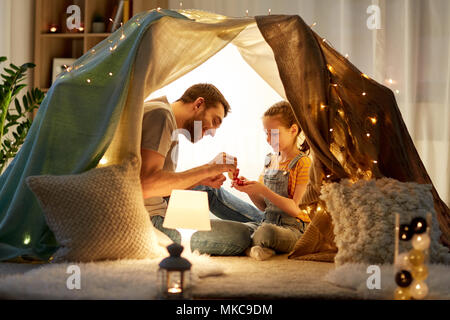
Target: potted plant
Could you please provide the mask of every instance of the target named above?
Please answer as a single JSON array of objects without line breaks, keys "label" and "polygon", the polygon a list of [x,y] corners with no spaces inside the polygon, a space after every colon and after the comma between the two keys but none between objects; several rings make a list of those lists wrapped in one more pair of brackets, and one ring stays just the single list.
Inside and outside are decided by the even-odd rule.
[{"label": "potted plant", "polygon": [[[24,141],[32,122],[30,115],[41,103],[45,96],[43,92],[36,88],[31,90],[24,94],[21,100],[17,96],[26,85],[22,83],[25,79],[26,71],[36,66],[32,63],[26,63],[19,67],[11,63],[9,68],[4,68],[4,73],[0,75],[3,81],[0,85],[0,174],[5,169],[8,163],[12,160],[19,150]],[[0,57],[0,65],[8,59],[5,57]],[[9,107],[14,100],[14,108]]]},{"label": "potted plant", "polygon": [[106,28],[105,27],[105,20],[103,16],[98,13],[95,13],[92,22],[92,32],[95,33],[104,33]]}]

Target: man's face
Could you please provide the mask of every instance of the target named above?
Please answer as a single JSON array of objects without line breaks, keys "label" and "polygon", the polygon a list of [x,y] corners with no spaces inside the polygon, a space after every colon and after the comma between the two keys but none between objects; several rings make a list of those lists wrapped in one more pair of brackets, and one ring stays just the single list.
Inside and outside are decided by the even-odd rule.
[{"label": "man's face", "polygon": [[191,142],[195,143],[202,139],[205,135],[209,135],[214,137],[216,131],[220,126],[223,120],[224,116],[224,109],[223,104],[219,103],[215,106],[207,109],[203,101],[199,106],[199,108],[195,109],[193,117],[185,123],[185,128],[190,132]]}]

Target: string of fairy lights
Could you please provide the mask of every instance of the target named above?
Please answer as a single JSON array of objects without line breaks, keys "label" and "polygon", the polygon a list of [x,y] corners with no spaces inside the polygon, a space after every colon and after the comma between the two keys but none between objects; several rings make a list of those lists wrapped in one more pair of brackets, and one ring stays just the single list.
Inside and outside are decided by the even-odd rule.
[{"label": "string of fairy lights", "polygon": [[[112,53],[117,49],[120,42],[126,39],[126,36],[123,23],[120,23],[120,37],[115,41],[108,39],[109,47],[109,52]],[[330,85],[335,91],[341,106],[337,111],[340,117],[344,118],[345,114],[343,108],[343,103],[338,90],[340,86],[338,83],[330,83]],[[377,125],[378,120],[376,116],[372,115],[367,118],[369,124],[373,126]],[[77,70],[85,65],[81,64],[77,66],[66,66],[66,72],[69,73],[73,70]],[[327,180],[331,179],[333,175],[333,170],[334,162],[332,158],[331,164],[332,168],[331,172],[326,174],[325,176]],[[329,106],[321,102],[319,110],[325,112],[329,109]],[[335,74],[335,70],[331,64],[327,64],[327,68],[331,75]],[[370,128],[367,129],[365,135],[369,140],[372,136],[370,132]],[[86,83],[93,85],[92,76],[85,79]],[[322,42],[327,44],[333,48],[332,44],[325,38],[322,38]],[[137,26],[140,26],[140,18],[136,18],[134,22]],[[396,82],[390,78],[385,81],[391,85]],[[106,158],[102,158],[99,163],[103,165],[107,163]],[[370,79],[370,77],[364,73],[361,73],[361,78]],[[93,55],[97,54],[95,47],[89,51]],[[329,130],[330,135],[334,134],[335,130],[332,126]],[[367,97],[367,91],[362,91],[360,96]],[[110,70],[106,73],[111,78],[114,74]],[[312,28],[318,25],[316,21],[309,26]],[[245,16],[249,17],[249,11],[248,8],[245,12]],[[317,211],[321,211],[322,209],[319,204],[316,208]],[[180,9],[183,9],[183,2],[179,2]],[[378,163],[377,159],[372,160],[373,165]],[[153,9],[158,12],[162,10],[160,7]],[[345,58],[349,59],[349,54],[345,53]],[[268,13],[270,16],[272,11],[269,7]],[[308,213],[312,209],[308,206]],[[111,17],[109,20],[114,23],[114,21]],[[341,151],[345,149],[342,146]],[[395,93],[399,93],[398,89]],[[371,171],[369,175],[371,177]]]}]

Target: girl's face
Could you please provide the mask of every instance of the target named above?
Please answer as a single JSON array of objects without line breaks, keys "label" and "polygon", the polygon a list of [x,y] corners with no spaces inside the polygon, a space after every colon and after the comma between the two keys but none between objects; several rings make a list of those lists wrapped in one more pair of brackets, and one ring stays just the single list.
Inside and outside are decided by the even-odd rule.
[{"label": "girl's face", "polygon": [[290,150],[296,142],[298,129],[295,124],[288,128],[285,127],[276,116],[264,116],[263,119],[263,123],[264,129],[266,133],[266,139],[269,144],[273,148],[274,152],[282,152]]}]

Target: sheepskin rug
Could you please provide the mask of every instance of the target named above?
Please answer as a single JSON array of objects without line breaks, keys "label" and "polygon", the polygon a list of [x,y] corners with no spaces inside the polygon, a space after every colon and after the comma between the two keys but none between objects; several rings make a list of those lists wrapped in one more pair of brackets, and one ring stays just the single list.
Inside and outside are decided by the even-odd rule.
[{"label": "sheepskin rug", "polygon": [[[342,266],[338,267],[331,271],[326,275],[325,280],[339,287],[351,289],[356,291],[359,298],[364,299],[393,299],[394,291],[397,286],[394,279],[395,279],[396,268],[391,264],[380,265],[380,287],[369,289],[367,283],[370,276],[374,274],[372,270],[368,270],[369,265],[361,263],[350,263]],[[429,275],[425,281],[429,290],[427,297],[424,299],[443,300],[450,300],[450,267],[445,265],[437,264],[428,265]],[[368,281],[373,284],[370,280]]]},{"label": "sheepskin rug", "polygon": [[[427,213],[431,211],[432,217],[430,255],[431,262],[449,264],[450,256],[448,249],[439,243],[440,232],[431,192],[431,185],[410,182],[404,183],[394,179],[384,178],[375,180],[360,180],[354,183],[347,179],[340,182],[327,184],[322,187],[320,198],[325,201],[328,210],[333,220],[336,245],[339,249],[335,259],[336,266],[340,266],[346,263],[356,263],[379,264],[393,263],[394,257],[395,231],[395,212],[400,214],[400,224],[409,224],[414,217],[421,217],[426,218]],[[412,248],[410,241],[399,241],[399,253],[406,252]]]},{"label": "sheepskin rug", "polygon": [[[0,264],[0,297],[8,299],[117,299],[125,300],[130,299],[140,300],[145,299],[156,299],[158,292],[157,272],[162,259],[126,260],[105,261],[85,263],[60,263],[36,265],[16,264]],[[211,276],[218,276],[224,274],[224,268],[206,255],[200,255],[196,252],[185,257],[192,263],[191,276],[194,281]],[[81,289],[68,289],[67,283],[73,272],[72,266],[79,266]],[[2,277],[2,273],[9,274]]]}]

